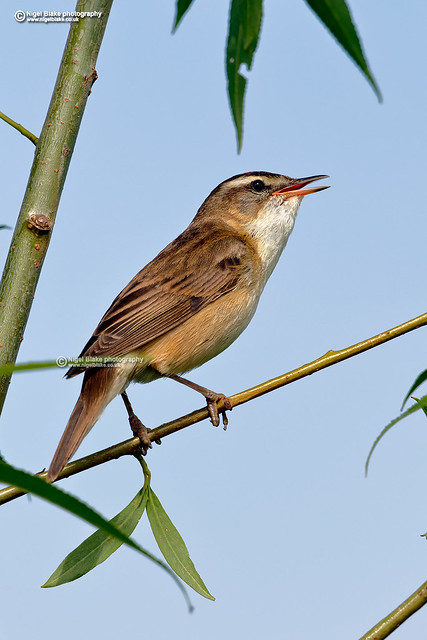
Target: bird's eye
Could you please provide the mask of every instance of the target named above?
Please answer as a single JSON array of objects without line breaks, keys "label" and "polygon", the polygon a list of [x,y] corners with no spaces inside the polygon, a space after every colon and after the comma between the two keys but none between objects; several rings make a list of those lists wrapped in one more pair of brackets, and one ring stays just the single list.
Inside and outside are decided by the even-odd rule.
[{"label": "bird's eye", "polygon": [[251,186],[252,190],[257,193],[260,193],[266,189],[266,185],[265,184],[262,180],[259,179],[252,181]]}]

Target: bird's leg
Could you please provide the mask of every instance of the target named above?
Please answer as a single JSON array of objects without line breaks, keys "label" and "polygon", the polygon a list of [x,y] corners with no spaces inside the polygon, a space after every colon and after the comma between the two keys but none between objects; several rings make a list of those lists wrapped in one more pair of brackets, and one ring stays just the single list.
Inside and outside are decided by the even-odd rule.
[{"label": "bird's leg", "polygon": [[228,423],[228,419],[226,415],[226,410],[232,410],[232,405],[231,400],[226,396],[224,394],[215,392],[177,375],[169,375],[168,377],[187,386],[200,393],[204,396],[207,402],[207,406],[211,422],[215,426],[219,425],[220,421],[217,403],[220,399],[223,403],[224,407],[221,411],[224,430],[226,430]]},{"label": "bird's leg", "polygon": [[[149,448],[152,448],[151,440],[148,435],[150,431],[139,419],[135,414],[126,392],[124,391],[121,395],[126,408],[128,414],[129,422],[132,432],[134,436],[140,439],[141,445],[141,450],[143,455],[147,455],[146,454]],[[155,441],[157,444],[161,444],[160,439]]]}]

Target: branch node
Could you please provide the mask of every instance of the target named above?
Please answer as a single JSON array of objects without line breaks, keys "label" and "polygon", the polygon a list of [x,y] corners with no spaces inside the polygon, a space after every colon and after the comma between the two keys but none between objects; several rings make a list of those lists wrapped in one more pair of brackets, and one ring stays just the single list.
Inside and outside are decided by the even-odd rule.
[{"label": "branch node", "polygon": [[93,86],[94,82],[98,79],[98,75],[95,68],[93,66],[90,74],[85,74],[83,75],[84,81],[84,86],[89,86],[87,85]]},{"label": "branch node", "polygon": [[33,230],[37,233],[49,233],[52,229],[52,223],[51,219],[47,216],[43,214],[32,214],[27,219],[28,225],[27,223],[28,229]]}]

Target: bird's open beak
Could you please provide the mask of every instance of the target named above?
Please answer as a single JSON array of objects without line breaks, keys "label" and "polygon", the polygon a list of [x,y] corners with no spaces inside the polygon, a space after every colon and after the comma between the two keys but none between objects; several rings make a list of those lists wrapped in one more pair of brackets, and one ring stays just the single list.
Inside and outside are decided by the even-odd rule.
[{"label": "bird's open beak", "polygon": [[272,195],[279,195],[289,197],[295,197],[293,196],[301,197],[329,188],[329,186],[312,187],[308,189],[304,189],[305,186],[313,182],[322,179],[330,177],[326,175],[317,175],[304,178],[295,179],[292,184],[272,193]]}]

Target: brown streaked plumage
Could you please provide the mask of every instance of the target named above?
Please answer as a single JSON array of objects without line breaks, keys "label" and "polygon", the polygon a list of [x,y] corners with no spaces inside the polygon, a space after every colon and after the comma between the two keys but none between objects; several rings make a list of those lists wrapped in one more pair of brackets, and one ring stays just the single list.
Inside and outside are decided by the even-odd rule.
[{"label": "brown streaked plumage", "polygon": [[[115,299],[82,351],[81,356],[100,357],[122,357],[117,366],[93,368],[72,367],[65,376],[69,378],[85,371],[81,393],[58,446],[48,472],[48,480],[53,481],[74,453],[105,407],[117,395],[124,392],[131,381],[147,382],[162,376],[170,376],[202,392],[207,399],[212,422],[219,423],[216,401],[222,396],[177,377],[217,355],[231,344],[246,327],[255,312],[261,293],[291,233],[299,205],[304,196],[328,187],[303,188],[313,181],[327,176],[293,179],[283,175],[264,172],[253,172],[232,177],[219,185],[204,202],[188,228],[141,270]],[[133,429],[136,419],[125,396],[125,401]]]}]

